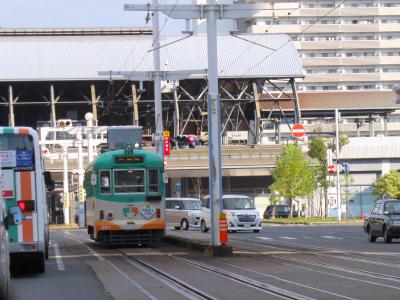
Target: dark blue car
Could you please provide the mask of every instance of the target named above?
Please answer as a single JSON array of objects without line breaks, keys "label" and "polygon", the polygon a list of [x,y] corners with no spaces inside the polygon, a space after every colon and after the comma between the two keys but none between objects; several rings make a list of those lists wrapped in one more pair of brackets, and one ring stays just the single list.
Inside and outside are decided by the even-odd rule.
[{"label": "dark blue car", "polygon": [[384,200],[378,200],[376,203],[369,216],[365,219],[363,227],[366,233],[368,233],[368,238],[370,242],[375,242],[378,237],[383,237],[386,243],[391,243],[392,239],[396,238],[400,238],[400,199],[386,199]]}]

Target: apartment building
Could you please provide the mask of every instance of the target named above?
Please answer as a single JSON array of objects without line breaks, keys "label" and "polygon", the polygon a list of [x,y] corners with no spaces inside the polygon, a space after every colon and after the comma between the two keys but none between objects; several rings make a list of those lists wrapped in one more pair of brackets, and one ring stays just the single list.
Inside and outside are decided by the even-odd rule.
[{"label": "apartment building", "polygon": [[242,0],[241,3],[252,2],[269,3],[269,9],[261,11],[251,19],[237,21],[239,30],[250,33],[266,32],[271,33],[285,33],[290,36],[298,50],[301,57],[306,77],[298,82],[298,91],[377,90],[390,90],[399,83],[400,69],[400,0],[305,0],[300,1],[288,0]]}]

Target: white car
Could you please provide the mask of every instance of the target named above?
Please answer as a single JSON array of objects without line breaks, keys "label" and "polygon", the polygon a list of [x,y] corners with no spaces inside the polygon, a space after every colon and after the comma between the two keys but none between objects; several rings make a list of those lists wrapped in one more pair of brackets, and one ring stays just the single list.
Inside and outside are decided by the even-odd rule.
[{"label": "white car", "polygon": [[[247,196],[243,195],[223,195],[221,211],[226,212],[228,224],[228,232],[245,231],[249,231],[258,232],[262,230],[260,213],[255,209],[254,201]],[[210,200],[209,196],[202,198],[202,208],[201,229],[203,232],[207,232],[211,226],[211,217]]]},{"label": "white car", "polygon": [[166,221],[168,225],[172,225],[176,230],[182,229],[187,230],[191,227],[200,228],[201,210],[201,201],[197,198],[166,198]]}]

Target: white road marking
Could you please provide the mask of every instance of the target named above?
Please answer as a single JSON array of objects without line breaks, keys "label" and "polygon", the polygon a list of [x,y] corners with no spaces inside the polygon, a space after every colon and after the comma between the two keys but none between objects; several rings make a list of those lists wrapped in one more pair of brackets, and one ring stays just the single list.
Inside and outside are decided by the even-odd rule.
[{"label": "white road marking", "polygon": [[265,240],[273,240],[273,238],[265,237],[257,237],[258,239]]},{"label": "white road marking", "polygon": [[290,240],[295,240],[298,238],[283,236],[282,236],[278,238]]},{"label": "white road marking", "polygon": [[82,241],[80,238],[73,235],[69,233],[64,232],[64,236],[80,244],[84,247],[94,256],[101,261],[108,264],[108,265],[118,273],[130,283],[149,298],[149,299],[153,300],[157,300],[157,298],[152,295],[143,287],[136,281],[110,261],[106,259],[100,254],[93,249]]},{"label": "white road marking", "polygon": [[303,236],[303,238],[308,239],[312,239],[312,237],[308,236]]},{"label": "white road marking", "polygon": [[334,236],[320,236],[321,238],[332,239],[336,239],[343,240],[343,238]]},{"label": "white road marking", "polygon": [[62,257],[60,253],[59,247],[57,243],[55,243],[53,244],[55,255],[57,266],[59,271],[65,271],[65,267],[63,262]]},{"label": "white road marking", "polygon": [[224,262],[221,262],[222,264],[229,265],[233,267],[247,271],[251,273],[257,274],[266,277],[271,278],[291,284],[303,287],[324,293],[335,296],[341,298],[355,300],[355,298],[348,297],[343,295],[331,292],[317,288],[307,285],[292,281],[276,276],[267,274],[265,273],[258,272],[254,270],[246,268],[236,265]]}]

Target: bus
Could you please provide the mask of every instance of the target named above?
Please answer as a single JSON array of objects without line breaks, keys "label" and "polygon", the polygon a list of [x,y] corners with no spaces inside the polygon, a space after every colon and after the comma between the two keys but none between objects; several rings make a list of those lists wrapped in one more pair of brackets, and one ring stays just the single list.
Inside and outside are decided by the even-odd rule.
[{"label": "bus", "polygon": [[146,245],[159,242],[165,231],[165,200],[163,179],[164,169],[164,164],[162,159],[158,154],[140,149],[135,149],[131,143],[122,149],[106,152],[98,156],[87,168],[85,172],[84,184],[86,192],[86,216],[87,230],[90,238],[102,244],[109,245],[136,244]]},{"label": "bus", "polygon": [[36,131],[28,127],[0,127],[0,165],[2,169],[0,180],[0,188],[5,205],[5,209],[8,210],[12,207],[18,206],[22,212],[22,220],[21,224],[10,224],[8,230],[10,253],[10,259],[11,269],[20,264],[24,266],[31,266],[33,270],[39,273],[45,273],[45,261],[48,257],[48,246],[49,242],[48,221],[46,194],[45,174],[42,161],[38,135]]}]

